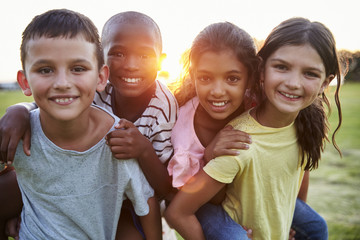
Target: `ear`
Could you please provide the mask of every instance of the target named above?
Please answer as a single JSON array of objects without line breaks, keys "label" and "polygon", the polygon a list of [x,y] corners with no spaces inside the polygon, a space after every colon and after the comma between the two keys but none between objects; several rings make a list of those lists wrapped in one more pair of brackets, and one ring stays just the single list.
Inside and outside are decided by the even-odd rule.
[{"label": "ear", "polygon": [[29,96],[33,95],[32,94],[31,90],[29,85],[24,71],[23,70],[19,70],[17,73],[17,81],[24,94],[24,95]]},{"label": "ear", "polygon": [[322,94],[327,87],[328,87],[330,83],[335,77],[335,76],[331,74],[332,75],[330,75],[326,78],[322,84],[320,89],[319,94]]},{"label": "ear", "polygon": [[166,53],[161,53],[161,55],[159,57],[157,69],[159,72],[161,69],[163,60],[167,57]]},{"label": "ear", "polygon": [[109,67],[107,65],[103,65],[99,71],[98,81],[97,85],[96,90],[100,92],[104,90],[106,86],[109,75]]}]

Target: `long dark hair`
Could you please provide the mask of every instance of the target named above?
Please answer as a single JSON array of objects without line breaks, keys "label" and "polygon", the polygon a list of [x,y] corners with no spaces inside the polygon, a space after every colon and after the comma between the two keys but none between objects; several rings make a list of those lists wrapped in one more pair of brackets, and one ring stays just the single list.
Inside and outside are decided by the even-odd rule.
[{"label": "long dark hair", "polygon": [[[341,126],[342,120],[342,115],[339,94],[341,83],[340,67],[336,47],[335,40],[330,30],[320,22],[312,22],[304,18],[291,18],[281,23],[273,29],[265,41],[263,46],[257,54],[263,59],[263,66],[271,54],[281,47],[288,45],[294,45],[296,46],[308,44],[314,48],[322,59],[326,73],[326,77],[333,75],[337,82],[336,90],[334,95],[338,113],[339,122],[332,136],[332,143],[341,156],[341,152],[335,141],[335,135]],[[329,125],[327,115],[324,108],[324,104],[326,105],[330,114],[331,110],[329,101],[324,92],[317,97],[317,98],[311,105],[301,111],[295,120],[298,142],[301,148],[302,158],[301,164],[303,165],[306,160],[305,170],[317,169],[325,144],[328,140]],[[260,86],[259,82],[255,85]]]}]

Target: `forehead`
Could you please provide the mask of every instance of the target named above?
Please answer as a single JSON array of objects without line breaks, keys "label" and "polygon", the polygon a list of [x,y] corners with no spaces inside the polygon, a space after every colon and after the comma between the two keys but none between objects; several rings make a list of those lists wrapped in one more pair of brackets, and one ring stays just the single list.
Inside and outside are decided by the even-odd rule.
[{"label": "forehead", "polygon": [[137,48],[142,47],[151,48],[157,51],[160,51],[160,37],[156,28],[151,23],[141,22],[133,23],[121,22],[119,23],[114,23],[109,26],[109,32],[111,33],[108,37],[108,44],[113,45],[122,45],[125,47],[133,47]]},{"label": "forehead", "polygon": [[311,45],[307,44],[303,45],[289,45],[283,46],[278,49],[271,55],[270,55],[269,59],[277,59],[290,62],[290,63],[299,64],[306,66],[310,66],[319,68],[323,69],[324,67],[323,61],[318,53]]},{"label": "forehead", "polygon": [[196,65],[196,71],[215,71],[213,70],[227,72],[231,71],[246,72],[246,68],[241,61],[239,61],[234,51],[227,49],[219,51],[207,51],[201,54],[198,59]]},{"label": "forehead", "polygon": [[58,62],[62,60],[73,59],[82,59],[91,62],[92,60],[95,64],[97,62],[96,55],[96,47],[94,43],[90,43],[83,37],[80,35],[74,38],[67,38],[63,37],[55,38],[40,37],[29,40],[26,47],[27,51],[26,62],[31,63],[29,62],[44,60],[51,60],[55,62]]}]

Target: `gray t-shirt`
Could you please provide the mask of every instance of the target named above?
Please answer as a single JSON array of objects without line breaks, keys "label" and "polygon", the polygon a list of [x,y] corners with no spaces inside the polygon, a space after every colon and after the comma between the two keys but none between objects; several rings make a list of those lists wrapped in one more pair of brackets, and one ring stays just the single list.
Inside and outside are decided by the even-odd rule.
[{"label": "gray t-shirt", "polygon": [[[14,162],[24,205],[21,215],[20,239],[114,239],[121,208],[125,195],[132,201],[136,214],[141,216],[148,214],[149,210],[147,202],[148,198],[153,196],[154,192],[146,180],[136,160],[118,160],[112,157],[112,153],[106,144],[104,138],[91,148],[83,152],[65,150],[57,146],[46,137],[41,127],[38,108],[31,112],[31,157],[26,156],[23,152],[21,143],[18,147]],[[120,120],[115,116],[110,114],[114,119],[114,125]]]}]

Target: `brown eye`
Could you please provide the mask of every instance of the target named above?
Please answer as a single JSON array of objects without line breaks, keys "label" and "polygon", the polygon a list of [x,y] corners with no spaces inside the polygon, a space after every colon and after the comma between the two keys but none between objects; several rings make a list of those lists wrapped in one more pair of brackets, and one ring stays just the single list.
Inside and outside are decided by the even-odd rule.
[{"label": "brown eye", "polygon": [[241,79],[239,77],[235,76],[230,76],[230,78],[229,76],[227,80],[232,83],[235,83],[239,81]]},{"label": "brown eye", "polygon": [[48,74],[53,72],[53,70],[51,68],[47,67],[39,69],[38,73],[39,72],[41,74]]}]

